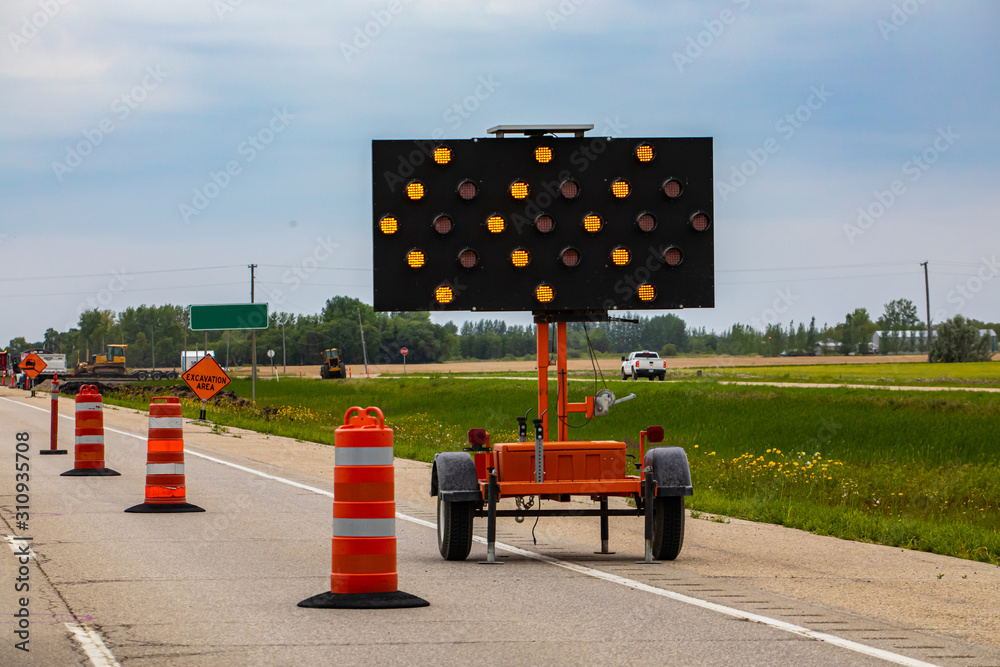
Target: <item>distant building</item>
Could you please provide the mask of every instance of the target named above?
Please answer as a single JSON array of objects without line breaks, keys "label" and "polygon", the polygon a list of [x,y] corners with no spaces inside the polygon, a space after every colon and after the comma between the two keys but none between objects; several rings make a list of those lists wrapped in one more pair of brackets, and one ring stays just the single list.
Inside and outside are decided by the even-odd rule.
[{"label": "distant building", "polygon": [[815,356],[821,356],[825,354],[840,354],[841,343],[831,338],[824,339],[826,340],[818,341],[815,345]]}]

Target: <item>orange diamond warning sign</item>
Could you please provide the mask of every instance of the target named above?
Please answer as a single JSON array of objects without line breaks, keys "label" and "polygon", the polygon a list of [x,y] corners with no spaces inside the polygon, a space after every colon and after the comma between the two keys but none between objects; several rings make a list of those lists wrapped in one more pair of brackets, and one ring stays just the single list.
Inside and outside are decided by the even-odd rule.
[{"label": "orange diamond warning sign", "polygon": [[47,363],[36,354],[34,353],[30,353],[22,359],[19,365],[20,369],[30,378],[35,379],[47,367]]},{"label": "orange diamond warning sign", "polygon": [[231,379],[212,356],[205,356],[182,375],[183,378],[193,392],[202,400],[208,400],[230,383]]}]

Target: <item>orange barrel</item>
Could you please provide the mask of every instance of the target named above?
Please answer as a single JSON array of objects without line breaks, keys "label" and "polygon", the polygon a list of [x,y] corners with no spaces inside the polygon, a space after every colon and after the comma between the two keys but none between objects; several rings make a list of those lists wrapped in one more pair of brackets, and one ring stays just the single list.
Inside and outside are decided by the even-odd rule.
[{"label": "orange barrel", "polygon": [[329,591],[300,602],[298,606],[328,608],[394,608],[428,606],[426,601],[398,590],[396,554],[393,450],[393,430],[386,427],[383,413],[376,407],[351,407],[345,415],[344,424],[335,431],[334,499],[333,506],[332,568]]},{"label": "orange barrel", "polygon": [[183,420],[179,398],[175,397],[153,397],[150,407],[146,472],[145,503],[124,510],[128,512],[146,512],[151,513],[174,512],[199,512],[205,510],[186,502],[186,488],[184,464]]},{"label": "orange barrel", "polygon": [[75,454],[74,469],[63,473],[62,476],[119,476],[119,473],[106,467],[102,395],[96,385],[83,385],[75,397]]}]

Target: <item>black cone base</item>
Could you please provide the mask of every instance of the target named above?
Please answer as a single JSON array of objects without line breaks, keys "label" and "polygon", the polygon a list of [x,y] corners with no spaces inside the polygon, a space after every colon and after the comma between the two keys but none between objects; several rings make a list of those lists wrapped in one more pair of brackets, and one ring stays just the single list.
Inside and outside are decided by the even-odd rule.
[{"label": "black cone base", "polygon": [[298,603],[297,606],[307,608],[358,609],[377,609],[410,608],[430,606],[427,601],[413,595],[400,591],[387,592],[350,594],[337,594],[326,592],[311,597]]},{"label": "black cone base", "polygon": [[205,512],[203,508],[185,502],[176,504],[148,504],[144,503],[128,508],[123,512],[132,513],[169,513],[192,512]]},{"label": "black cone base", "polygon": [[68,450],[57,450],[48,449],[44,450],[40,450],[39,453],[41,455],[64,455],[68,454]]},{"label": "black cone base", "polygon": [[73,469],[63,473],[59,476],[120,476],[120,473],[108,468],[103,468],[101,469]]}]

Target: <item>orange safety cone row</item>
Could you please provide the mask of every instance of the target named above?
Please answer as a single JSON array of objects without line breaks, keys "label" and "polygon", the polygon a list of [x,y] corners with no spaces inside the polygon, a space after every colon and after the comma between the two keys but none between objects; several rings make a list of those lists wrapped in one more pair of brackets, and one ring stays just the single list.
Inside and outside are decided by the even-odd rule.
[{"label": "orange safety cone row", "polygon": [[351,407],[345,415],[344,424],[335,431],[334,499],[333,506],[332,570],[330,590],[297,603],[299,607],[355,609],[423,607],[429,602],[397,589],[393,448],[393,430],[385,427],[383,412],[376,407]]},{"label": "orange safety cone row", "polygon": [[183,422],[180,401],[177,397],[154,397],[150,405],[148,445],[146,472],[145,502],[129,508],[124,512],[143,513],[204,512],[203,508],[187,503],[184,460]]},{"label": "orange safety cone row", "polygon": [[65,472],[60,476],[120,476],[117,471],[107,468],[105,464],[105,447],[102,396],[96,385],[85,385],[80,388],[75,400],[75,454],[74,469]]}]

